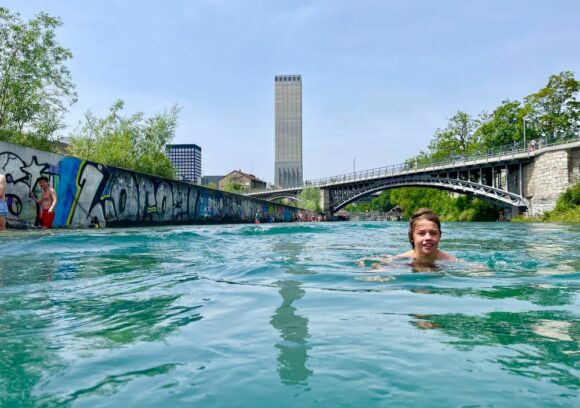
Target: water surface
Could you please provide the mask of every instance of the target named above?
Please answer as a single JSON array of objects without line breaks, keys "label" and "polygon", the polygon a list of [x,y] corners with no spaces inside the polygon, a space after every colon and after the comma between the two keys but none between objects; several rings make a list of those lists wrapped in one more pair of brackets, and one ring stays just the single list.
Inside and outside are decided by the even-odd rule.
[{"label": "water surface", "polygon": [[0,235],[0,406],[148,407],[329,406],[519,406],[533,407],[580,406],[580,226],[543,224],[445,223],[441,248],[463,259],[463,263],[442,265],[434,272],[417,272],[402,261],[375,270],[356,265],[360,258],[408,251],[405,223],[336,223],[199,226],[83,231],[13,232]]}]

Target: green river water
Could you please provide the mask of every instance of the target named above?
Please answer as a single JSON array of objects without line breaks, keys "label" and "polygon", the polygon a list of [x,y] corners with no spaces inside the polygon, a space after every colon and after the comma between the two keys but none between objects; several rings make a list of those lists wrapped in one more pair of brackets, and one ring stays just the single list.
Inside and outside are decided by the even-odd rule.
[{"label": "green river water", "polygon": [[464,260],[457,264],[442,264],[437,271],[416,272],[405,262],[392,263],[377,270],[356,265],[360,258],[408,251],[407,223],[340,223],[192,226],[77,231],[9,232],[0,235],[0,407],[372,407],[395,406],[444,407],[580,407],[580,226],[546,224],[444,223],[441,248]]}]

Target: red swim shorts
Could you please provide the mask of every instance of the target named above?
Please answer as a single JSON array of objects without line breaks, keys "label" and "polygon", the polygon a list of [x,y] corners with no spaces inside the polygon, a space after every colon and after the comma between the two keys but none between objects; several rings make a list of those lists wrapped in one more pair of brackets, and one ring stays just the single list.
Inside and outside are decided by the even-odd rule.
[{"label": "red swim shorts", "polygon": [[43,229],[50,229],[54,220],[55,216],[54,211],[50,213],[49,214],[48,209],[42,209],[39,218],[40,224]]}]

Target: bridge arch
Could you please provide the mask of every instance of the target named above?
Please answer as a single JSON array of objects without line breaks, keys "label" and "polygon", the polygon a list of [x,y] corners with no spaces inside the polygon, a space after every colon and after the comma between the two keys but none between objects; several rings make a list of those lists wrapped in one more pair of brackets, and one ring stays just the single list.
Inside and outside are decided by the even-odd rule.
[{"label": "bridge arch", "polygon": [[524,209],[530,205],[526,199],[516,194],[490,186],[485,185],[464,180],[427,176],[415,176],[392,179],[381,180],[363,185],[356,189],[351,189],[348,191],[330,191],[330,211],[334,213],[365,196],[378,192],[395,188],[408,187],[426,187],[449,191],[483,199],[494,204],[498,204],[503,207],[516,207]]},{"label": "bridge arch", "polygon": [[293,193],[285,193],[283,194],[273,194],[269,196],[268,196],[267,200],[269,201],[273,201],[283,199],[287,199],[293,201],[298,201],[298,197],[297,196],[292,194]]}]

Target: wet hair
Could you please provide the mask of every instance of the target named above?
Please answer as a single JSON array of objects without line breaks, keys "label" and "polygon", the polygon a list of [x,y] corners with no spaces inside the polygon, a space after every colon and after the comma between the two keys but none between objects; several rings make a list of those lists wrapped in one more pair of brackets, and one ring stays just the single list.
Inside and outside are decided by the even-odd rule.
[{"label": "wet hair", "polygon": [[440,234],[442,234],[440,221],[438,215],[428,208],[422,208],[418,210],[411,216],[409,225],[408,236],[411,246],[414,250],[413,234],[416,223],[421,220],[427,220],[432,222],[436,224],[439,230]]},{"label": "wet hair", "polygon": [[39,177],[37,180],[38,182],[42,181],[46,181],[48,184],[49,180],[47,177],[43,176]]}]

